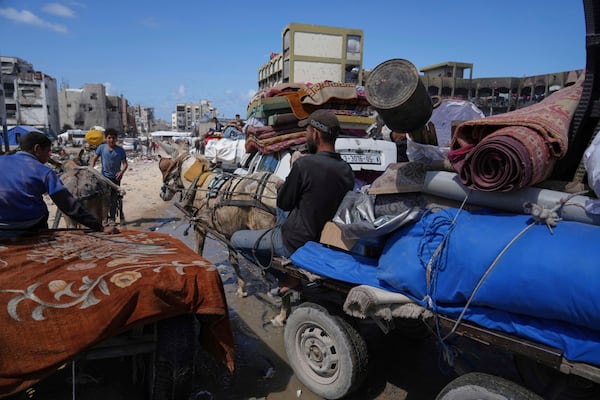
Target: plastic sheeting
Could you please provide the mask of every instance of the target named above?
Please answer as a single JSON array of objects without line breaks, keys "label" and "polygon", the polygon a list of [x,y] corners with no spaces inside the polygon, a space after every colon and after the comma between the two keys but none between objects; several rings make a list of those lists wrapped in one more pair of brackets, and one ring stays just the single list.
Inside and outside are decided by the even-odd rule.
[{"label": "plastic sheeting", "polygon": [[441,171],[428,171],[422,191],[425,193],[457,201],[462,201],[468,197],[468,203],[516,213],[523,213],[523,204],[527,202],[535,203],[546,208],[551,209],[563,204],[558,215],[565,220],[581,222],[600,226],[600,216],[586,211],[585,207],[590,197],[579,195],[571,197],[567,203],[563,203],[571,194],[563,192],[533,187],[524,188],[511,192],[483,192],[471,189],[462,184],[456,173]]},{"label": "plastic sheeting", "polygon": [[245,140],[236,140],[221,138],[223,139],[217,139],[209,140],[206,144],[204,155],[213,163],[221,162],[233,164],[236,163],[240,163],[242,158],[245,154]]},{"label": "plastic sheeting", "polygon": [[[583,159],[585,168],[587,172],[589,186],[593,189],[598,198],[600,195],[600,136],[596,136],[584,153]],[[596,214],[600,214],[600,200],[589,200],[586,205],[587,210]]]},{"label": "plastic sheeting", "polygon": [[440,105],[433,109],[430,121],[434,123],[435,127],[438,144],[443,147],[448,147],[451,140],[451,130],[453,121],[463,121],[481,118],[485,117],[485,114],[477,107],[469,101],[461,100],[446,99],[441,101]]},{"label": "plastic sheeting", "polygon": [[404,207],[404,209],[393,215],[377,215],[375,209],[375,196],[360,192],[348,192],[342,201],[332,221],[341,229],[343,238],[349,240],[375,237],[384,235],[396,230],[401,227],[416,222],[419,218],[421,213],[421,209],[417,207]]}]

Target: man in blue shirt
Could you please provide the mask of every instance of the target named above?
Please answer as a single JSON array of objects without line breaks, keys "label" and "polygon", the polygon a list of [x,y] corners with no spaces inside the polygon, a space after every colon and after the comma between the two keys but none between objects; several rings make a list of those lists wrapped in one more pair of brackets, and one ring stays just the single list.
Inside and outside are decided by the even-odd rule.
[{"label": "man in blue shirt", "polygon": [[[102,175],[120,187],[121,180],[128,166],[125,150],[120,146],[117,145],[117,134],[116,130],[110,128],[105,131],[106,142],[98,146],[95,153],[90,162],[92,169],[99,157],[101,158],[102,170]],[[120,195],[116,189],[111,188],[110,205],[108,220],[108,224],[114,227],[116,218],[117,206]]]},{"label": "man in blue shirt", "polygon": [[31,132],[21,138],[20,145],[21,150],[14,154],[0,156],[0,168],[3,172],[0,176],[0,236],[13,236],[23,233],[42,231],[48,229],[48,220],[49,214],[47,206],[43,198],[43,194],[47,193],[62,212],[81,224],[89,227],[96,231],[100,231],[104,228],[98,219],[85,210],[81,204],[64,186],[55,172],[44,163],[48,162],[51,149],[51,141],[41,133]]}]

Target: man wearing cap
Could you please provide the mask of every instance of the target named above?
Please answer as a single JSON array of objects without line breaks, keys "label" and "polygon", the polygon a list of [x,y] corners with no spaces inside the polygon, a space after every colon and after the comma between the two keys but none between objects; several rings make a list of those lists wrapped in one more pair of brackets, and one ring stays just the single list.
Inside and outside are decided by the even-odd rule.
[{"label": "man wearing cap", "polygon": [[299,122],[299,126],[306,127],[306,143],[310,155],[297,159],[293,164],[289,175],[278,189],[277,207],[290,213],[284,222],[271,230],[237,231],[231,238],[232,247],[240,250],[250,260],[268,264],[273,255],[288,257],[296,250],[309,241],[318,241],[325,223],[333,218],[338,207],[347,192],[354,188],[354,175],[351,168],[335,151],[335,142],[340,129],[339,121],[334,113],[326,110],[317,110],[306,119]]}]

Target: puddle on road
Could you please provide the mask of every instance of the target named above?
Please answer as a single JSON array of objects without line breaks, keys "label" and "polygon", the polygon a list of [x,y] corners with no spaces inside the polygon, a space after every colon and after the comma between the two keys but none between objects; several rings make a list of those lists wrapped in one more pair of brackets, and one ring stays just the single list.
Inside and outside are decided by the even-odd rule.
[{"label": "puddle on road", "polygon": [[[320,399],[298,382],[287,362],[283,342],[283,328],[273,326],[269,322],[279,311],[278,300],[268,298],[266,294],[269,284],[263,277],[260,269],[248,263],[242,264],[242,273],[246,281],[249,293],[248,297],[241,298],[236,295],[237,285],[237,276],[228,261],[228,254],[225,246],[213,239],[207,239],[203,256],[216,265],[224,285],[235,342],[235,355],[236,371],[231,375],[224,366],[215,362],[206,354],[200,354],[195,375],[195,392],[204,391],[208,392],[216,399],[246,400],[251,398],[260,399],[290,399],[297,398],[297,389],[302,391],[302,400],[316,400]],[[182,241],[192,249],[196,247],[193,228],[186,234],[189,224],[176,207],[167,207],[164,212],[165,217],[157,224],[148,226],[147,230],[170,234]]]},{"label": "puddle on road", "polygon": [[[223,281],[234,335],[236,371],[231,375],[224,366],[210,360],[209,355],[203,354],[195,378],[195,386],[210,393],[214,399],[246,400],[253,399],[286,400],[299,398],[303,400],[317,400],[321,399],[298,381],[287,361],[283,340],[284,328],[272,326],[269,321],[279,312],[278,301],[266,295],[270,284],[263,275],[260,268],[246,262],[242,264],[242,273],[247,283],[249,297],[241,298],[236,295],[237,278],[233,269],[228,262],[228,255],[225,246],[214,240],[207,239],[203,256],[216,265]],[[357,392],[347,397],[347,400],[367,399],[435,398],[436,394],[452,378],[440,371],[437,344],[432,340],[408,340],[399,335],[386,335],[371,326],[362,332],[368,342],[370,369],[364,386]],[[186,243],[190,248],[195,249],[194,230],[185,235],[188,224],[176,207],[165,209],[166,218],[154,227],[157,231],[170,234]]]}]

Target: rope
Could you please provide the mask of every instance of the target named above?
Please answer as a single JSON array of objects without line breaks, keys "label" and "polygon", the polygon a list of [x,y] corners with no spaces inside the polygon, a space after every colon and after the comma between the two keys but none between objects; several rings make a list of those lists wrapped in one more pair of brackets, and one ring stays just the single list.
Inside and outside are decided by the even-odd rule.
[{"label": "rope", "polygon": [[[466,197],[451,223],[449,228],[427,264],[426,276],[428,288],[428,294],[426,300],[434,315],[437,334],[440,339],[440,343],[446,360],[451,363],[455,357],[452,353],[450,348],[446,345],[446,341],[454,334],[462,322],[467,311],[481,287],[490,274],[513,244],[535,225],[543,223],[547,226],[551,234],[553,234],[552,228],[556,226],[558,221],[561,221],[560,212],[564,206],[569,204],[569,199],[586,192],[578,192],[570,195],[565,199],[561,199],[557,205],[551,208],[536,203],[526,202],[523,209],[532,216],[532,221],[525,227],[518,232],[502,249],[495,258],[479,280],[466,302],[462,310],[450,331],[444,336],[442,336],[439,322],[439,316],[433,296],[437,284],[436,274],[440,271],[439,264],[441,264],[440,255],[446,246],[449,236],[456,225],[456,220],[465,203],[468,196]],[[437,222],[430,231],[435,232],[441,226],[443,222]]]},{"label": "rope", "polygon": [[[199,175],[188,189],[184,187],[181,180],[181,166],[185,158],[178,157],[177,168],[171,168],[163,181],[163,186],[175,191],[182,192],[183,208],[187,210],[186,216],[190,219],[190,226],[197,225],[200,230],[225,244],[229,250],[240,254],[222,234],[210,227],[208,222],[203,219],[197,214],[201,211],[201,207],[193,207],[196,192],[206,192],[208,197],[211,192],[221,193],[221,200],[208,208],[212,218],[212,226],[217,226],[215,210],[220,207],[231,206],[244,207],[255,207],[266,211],[274,215],[276,210],[264,204],[261,199],[276,199],[276,192],[269,197],[266,193],[271,173],[264,173],[258,178],[223,172],[215,176],[209,183],[207,189],[196,186]],[[275,252],[272,240],[270,245],[271,257],[268,265],[263,265],[259,259],[257,253],[260,242],[268,233],[272,234],[274,227],[265,231],[252,246],[252,261],[263,270],[270,268]],[[234,196],[241,193],[236,191],[242,180],[258,182],[254,193],[242,193],[246,196],[252,200],[233,200]],[[165,183],[171,179],[178,182],[177,188],[173,190],[171,185]],[[220,187],[214,188],[216,180],[222,180]],[[206,199],[206,207],[210,203]],[[233,177],[237,178],[234,183]]]},{"label": "rope", "polygon": [[268,265],[264,266],[260,261],[256,253],[258,249],[258,246],[261,240],[265,237],[267,233],[271,233],[271,236],[275,227],[271,227],[262,234],[259,237],[255,242],[252,248],[252,254],[255,264],[261,268],[263,272],[270,268],[275,254],[273,240],[271,240],[270,245],[270,254],[269,261]]},{"label": "rope", "polygon": [[514,243],[530,229],[538,223],[534,220],[513,237],[509,243],[504,247],[491,264],[480,279],[470,296],[462,310],[453,327],[449,333],[441,339],[443,341],[452,335],[456,330],[460,324],[467,310],[474,298],[476,294],[482,285],[485,280],[498,263],[503,256]]},{"label": "rope", "polygon": [[[545,223],[551,234],[554,234],[552,228],[556,226],[558,221],[561,221],[560,213],[565,205],[570,205],[569,200],[578,195],[587,193],[587,189],[586,191],[577,192],[569,195],[566,199],[561,199],[558,204],[551,208],[546,207],[537,203],[527,202],[523,203],[524,212],[531,215],[535,223]],[[579,206],[579,204],[574,204]]]},{"label": "rope", "polygon": [[[430,258],[426,266],[426,278],[428,290],[428,294],[432,292],[430,291],[432,282],[431,277],[434,262],[436,261],[438,256],[444,248],[451,233],[453,229],[456,224],[456,221],[461,211],[463,210],[472,191],[472,189],[469,189],[458,210],[454,218],[450,224],[450,227],[444,236],[444,237]],[[426,214],[430,213],[434,210],[429,210]],[[435,227],[434,231],[436,231],[438,227]],[[423,244],[420,249],[423,250]]]}]

